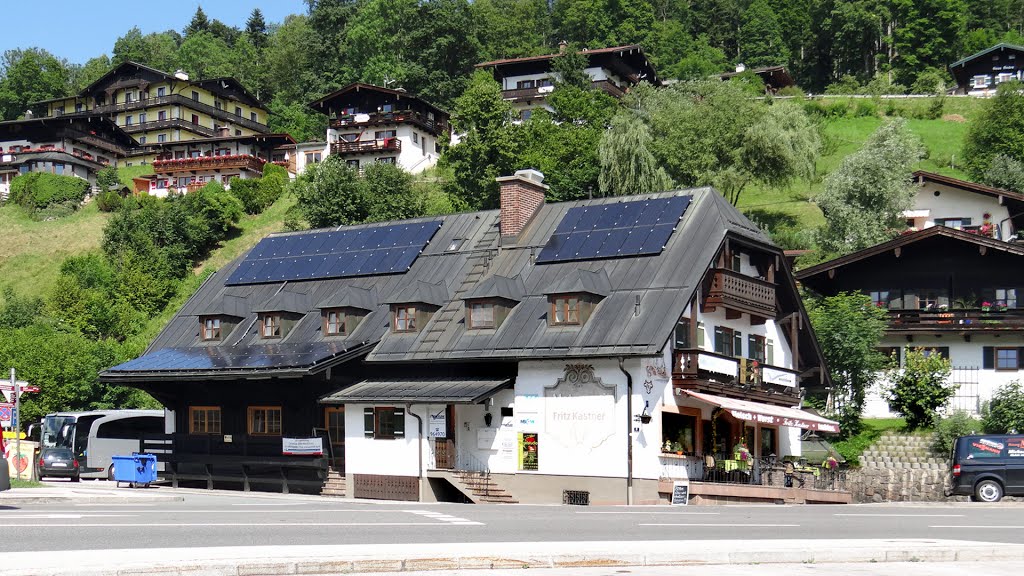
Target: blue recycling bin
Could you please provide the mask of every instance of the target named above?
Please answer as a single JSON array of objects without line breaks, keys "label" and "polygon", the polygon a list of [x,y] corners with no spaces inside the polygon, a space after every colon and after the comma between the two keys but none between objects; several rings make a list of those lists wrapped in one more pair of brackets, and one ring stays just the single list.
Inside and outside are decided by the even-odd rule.
[{"label": "blue recycling bin", "polygon": [[135,453],[130,456],[113,456],[114,479],[119,487],[121,482],[129,483],[133,488],[140,485],[147,486],[156,480],[156,455]]}]

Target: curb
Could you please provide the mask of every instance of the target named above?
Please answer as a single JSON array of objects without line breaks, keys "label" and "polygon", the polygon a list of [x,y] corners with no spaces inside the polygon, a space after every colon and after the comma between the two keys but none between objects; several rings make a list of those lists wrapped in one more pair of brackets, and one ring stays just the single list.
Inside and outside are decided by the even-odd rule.
[{"label": "curb", "polygon": [[[36,553],[33,569],[6,568],[5,576],[69,574],[68,566],[74,566],[73,573],[79,576],[124,576],[142,573],[172,576],[271,576],[305,574],[320,574],[549,568],[747,565],[752,564],[828,564],[835,563],[1024,561],[1024,545],[924,539],[912,540],[708,541],[518,543],[260,547],[120,550],[47,553],[56,556],[66,554],[69,564],[60,566],[60,558],[52,558],[41,566]],[[14,558],[8,558],[7,567],[23,565]],[[548,548],[552,551],[531,553],[525,550]],[[82,556],[95,555],[98,563]],[[113,563],[110,558],[122,558],[122,562]],[[258,549],[263,558],[252,557]],[[413,549],[407,553],[399,552],[402,548]]]},{"label": "curb", "polygon": [[106,503],[115,504],[140,503],[171,502],[177,502],[185,500],[183,496],[170,495],[166,496],[133,496],[129,497],[115,496],[93,496],[71,495],[60,495],[58,496],[24,496],[0,497],[0,508],[7,506],[18,506],[32,504],[64,504],[68,503],[83,504],[102,504]]}]

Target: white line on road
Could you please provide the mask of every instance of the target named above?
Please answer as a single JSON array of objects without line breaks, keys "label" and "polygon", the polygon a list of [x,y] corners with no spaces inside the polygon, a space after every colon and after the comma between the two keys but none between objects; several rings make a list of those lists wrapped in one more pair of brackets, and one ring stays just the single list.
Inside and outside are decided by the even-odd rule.
[{"label": "white line on road", "polygon": [[107,518],[130,517],[137,517],[137,515],[131,514],[77,514],[55,513],[47,514],[30,514],[8,515],[1,515],[5,519],[70,519],[93,518]]},{"label": "white line on road", "polygon": [[963,517],[963,514],[894,514],[872,513],[838,513],[833,516],[842,517],[908,517],[912,518],[917,517],[923,518],[938,517]]},{"label": "white line on road", "polygon": [[974,529],[1024,529],[1024,525],[932,525],[928,528],[941,528]]},{"label": "white line on road", "polygon": [[639,526],[668,527],[676,526],[679,527],[712,527],[727,528],[750,527],[763,527],[767,528],[780,527],[799,527],[799,524],[770,524],[748,523],[694,523],[640,523]]},{"label": "white line on road", "polygon": [[[307,513],[343,513],[366,512],[407,512],[409,511],[382,509],[384,510],[368,509],[350,509],[330,508],[308,509],[299,508],[290,510],[265,510],[255,511],[247,510],[225,509],[210,508],[206,509],[193,509],[177,510],[169,508],[163,511],[165,514],[188,513],[200,513],[204,514],[219,513],[264,514],[280,513],[284,514]],[[53,511],[50,513],[82,513],[79,511]],[[0,510],[0,517],[5,517],[4,513]]]},{"label": "white line on road", "polygon": [[650,515],[654,514],[661,515],[721,515],[717,512],[673,512],[652,510],[650,511],[580,511],[575,514],[635,514]]},{"label": "white line on road", "polygon": [[275,523],[260,522],[254,523],[79,523],[57,524],[16,524],[17,528],[36,527],[91,527],[114,528],[129,528],[194,527],[198,528],[207,527],[264,527],[268,528],[291,527],[363,527],[386,526],[392,527],[399,526],[421,527],[428,526],[484,525],[482,523],[466,521],[458,523],[446,522],[400,522],[378,523],[323,523],[301,522]]}]

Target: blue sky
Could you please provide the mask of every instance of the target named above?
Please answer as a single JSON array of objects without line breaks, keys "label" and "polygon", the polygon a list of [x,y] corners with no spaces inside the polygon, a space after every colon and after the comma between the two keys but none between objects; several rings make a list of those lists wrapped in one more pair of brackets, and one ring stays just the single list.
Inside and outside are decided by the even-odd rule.
[{"label": "blue sky", "polygon": [[303,0],[104,0],[97,2],[83,2],[79,0],[50,0],[41,4],[25,0],[2,0],[4,28],[0,36],[0,52],[15,48],[40,47],[73,63],[83,63],[90,58],[104,54],[111,55],[114,41],[134,26],[138,26],[144,34],[174,29],[181,32],[189,22],[200,4],[210,20],[216,18],[228,25],[242,28],[254,8],[260,8],[268,24],[282,21],[288,14],[305,14],[306,6]]}]

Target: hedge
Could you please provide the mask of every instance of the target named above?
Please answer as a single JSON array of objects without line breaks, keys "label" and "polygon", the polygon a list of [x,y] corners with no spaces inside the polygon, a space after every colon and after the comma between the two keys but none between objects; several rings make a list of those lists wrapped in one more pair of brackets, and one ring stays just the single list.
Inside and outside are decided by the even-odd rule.
[{"label": "hedge", "polygon": [[42,209],[52,205],[72,202],[79,203],[85,198],[89,191],[90,185],[88,181],[76,177],[37,172],[18,175],[11,181],[10,201],[30,209]]}]

